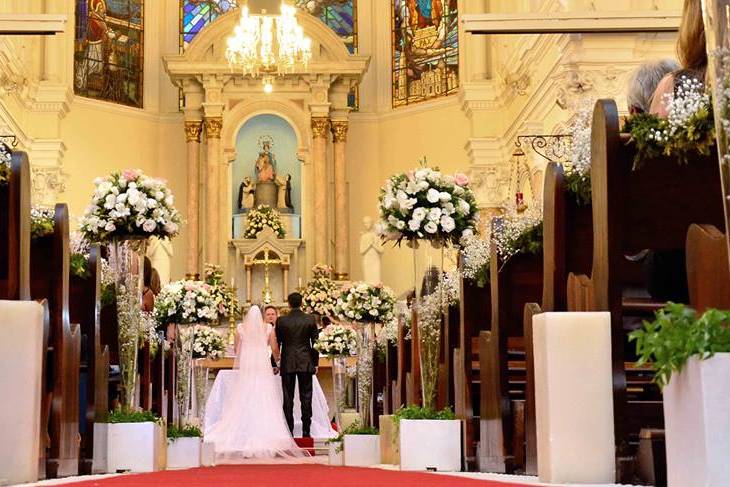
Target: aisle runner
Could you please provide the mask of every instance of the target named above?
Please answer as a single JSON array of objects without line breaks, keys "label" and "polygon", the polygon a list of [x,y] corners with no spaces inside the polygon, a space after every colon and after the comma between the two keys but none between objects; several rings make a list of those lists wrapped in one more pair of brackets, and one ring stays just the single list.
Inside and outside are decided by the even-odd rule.
[{"label": "aisle runner", "polygon": [[102,487],[188,487],[206,485],[221,487],[235,486],[278,487],[293,485],[300,487],[355,487],[389,485],[400,487],[448,487],[455,486],[478,487],[525,487],[531,484],[520,484],[467,479],[453,476],[383,470],[375,468],[333,467],[318,465],[249,465],[247,466],[222,466],[179,471],[168,471],[148,474],[130,475],[123,475],[111,478],[64,484],[68,486],[89,487],[95,486]]}]

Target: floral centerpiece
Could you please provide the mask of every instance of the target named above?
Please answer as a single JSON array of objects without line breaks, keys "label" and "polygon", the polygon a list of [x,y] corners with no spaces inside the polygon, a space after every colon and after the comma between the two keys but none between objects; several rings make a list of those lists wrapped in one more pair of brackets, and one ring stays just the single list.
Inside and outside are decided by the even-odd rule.
[{"label": "floral centerpiece", "polygon": [[251,210],[248,214],[243,237],[247,239],[255,239],[259,233],[266,227],[271,228],[278,238],[284,238],[286,233],[281,221],[279,213],[274,209],[267,205],[262,204]]},{"label": "floral centerpiece", "polygon": [[214,296],[212,286],[202,281],[183,280],[172,282],[165,285],[155,300],[155,316],[159,325],[176,324],[178,328],[175,341],[177,357],[177,365],[176,396],[178,409],[178,426],[181,427],[190,420],[191,407],[193,403],[191,393],[193,392],[190,387],[193,370],[193,359],[195,353],[192,340],[185,340],[186,333],[192,333],[185,329],[194,325],[215,322],[218,318],[218,302]]},{"label": "floral centerpiece", "polygon": [[54,229],[54,223],[55,209],[53,208],[38,206],[33,206],[30,213],[31,219],[31,239],[39,238],[53,233]]},{"label": "floral centerpiece", "polygon": [[668,114],[666,119],[652,114],[637,114],[628,119],[622,131],[630,133],[636,145],[637,150],[634,161],[634,169],[638,168],[647,160],[663,155],[676,157],[681,162],[686,162],[690,153],[696,152],[707,156],[716,143],[711,101],[703,83],[691,77],[681,76],[675,83],[675,92],[663,95]]},{"label": "floral centerpiece", "polygon": [[386,323],[394,318],[395,295],[390,288],[379,285],[373,285],[363,282],[356,282],[349,286],[344,287],[335,307],[335,312],[338,317],[343,320],[357,323],[359,330],[359,341],[357,367],[358,397],[359,409],[363,424],[371,424],[372,377],[373,357],[375,344],[374,325]]},{"label": "floral centerpiece", "polygon": [[502,217],[500,225],[494,227],[492,231],[492,238],[496,244],[499,261],[500,269],[516,254],[542,254],[543,218],[542,209],[537,201],[532,203],[522,214],[512,207],[508,207],[506,214]]},{"label": "floral centerpiece", "polygon": [[489,270],[491,250],[489,238],[481,238],[475,235],[463,237],[461,243],[461,272],[463,277],[480,287],[484,287],[489,281]]},{"label": "floral centerpiece", "polygon": [[237,298],[233,289],[227,286],[223,279],[223,271],[221,266],[213,264],[205,264],[205,282],[211,286],[211,292],[218,305],[218,313],[219,317],[227,317],[233,319],[238,318],[241,314],[242,310],[242,306]]},{"label": "floral centerpiece", "polygon": [[321,316],[334,316],[334,309],[341,292],[340,287],[332,278],[333,269],[329,266],[322,264],[317,264],[312,269],[313,277],[307,284],[303,294],[302,308],[305,312],[310,313],[317,314]]},{"label": "floral centerpiece", "polygon": [[196,325],[183,331],[182,336],[183,342],[187,343],[192,340],[190,346],[194,359],[203,358],[218,359],[222,357],[226,349],[226,344],[222,335],[214,329],[206,325]]},{"label": "floral centerpiece", "polygon": [[332,357],[343,357],[356,355],[357,349],[357,334],[355,330],[350,327],[337,324],[330,324],[321,331],[314,347],[319,353]]}]

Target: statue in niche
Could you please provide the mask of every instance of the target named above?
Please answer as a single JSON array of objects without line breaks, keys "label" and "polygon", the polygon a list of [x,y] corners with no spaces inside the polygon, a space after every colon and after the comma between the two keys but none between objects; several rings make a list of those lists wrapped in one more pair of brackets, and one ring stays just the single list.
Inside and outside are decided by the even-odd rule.
[{"label": "statue in niche", "polygon": [[364,230],[360,238],[360,251],[362,263],[363,277],[363,281],[372,284],[378,284],[382,282],[381,277],[381,257],[384,251],[381,241],[379,237],[373,228],[373,219],[366,215],[363,219],[363,224]]},{"label": "statue in niche", "polygon": [[254,205],[254,200],[255,184],[251,181],[250,177],[246,176],[243,180],[239,188],[238,205],[239,210],[246,210],[251,209]]},{"label": "statue in niche", "polygon": [[263,136],[259,138],[259,145],[261,149],[255,164],[257,177],[257,183],[272,182],[276,180],[276,160],[274,155],[271,151],[271,147],[273,146],[273,139],[269,136]]},{"label": "statue in niche", "polygon": [[287,176],[285,188],[285,206],[293,211],[294,207],[292,201],[291,195],[292,189],[291,181],[292,177],[290,173]]}]

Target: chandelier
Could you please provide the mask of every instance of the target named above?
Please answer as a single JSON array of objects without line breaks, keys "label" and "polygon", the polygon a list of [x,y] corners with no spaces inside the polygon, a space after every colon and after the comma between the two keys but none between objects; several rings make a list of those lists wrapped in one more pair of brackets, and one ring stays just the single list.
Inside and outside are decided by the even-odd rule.
[{"label": "chandelier", "polygon": [[227,43],[226,57],[231,67],[236,67],[242,70],[243,74],[253,78],[262,77],[265,92],[270,93],[273,89],[274,76],[293,72],[296,68],[305,68],[311,58],[311,39],[305,36],[302,28],[298,23],[296,17],[296,8],[282,1],[279,15],[269,15],[265,9],[261,9],[259,14],[250,13],[248,5],[242,6],[240,19]]}]

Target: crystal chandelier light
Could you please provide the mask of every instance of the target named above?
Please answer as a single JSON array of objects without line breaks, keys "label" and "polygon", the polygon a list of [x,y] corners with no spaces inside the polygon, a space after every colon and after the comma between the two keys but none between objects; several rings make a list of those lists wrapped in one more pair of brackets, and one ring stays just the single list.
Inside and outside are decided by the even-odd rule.
[{"label": "crystal chandelier light", "polygon": [[311,39],[305,36],[302,28],[298,23],[296,17],[296,8],[282,2],[279,15],[269,15],[264,8],[260,14],[251,14],[248,5],[242,6],[240,20],[232,36],[228,38],[227,44],[226,57],[231,67],[236,67],[242,70],[243,74],[255,78],[261,76],[266,93],[273,91],[273,79],[275,74],[279,75],[292,72],[298,68],[305,68],[311,58]]}]

